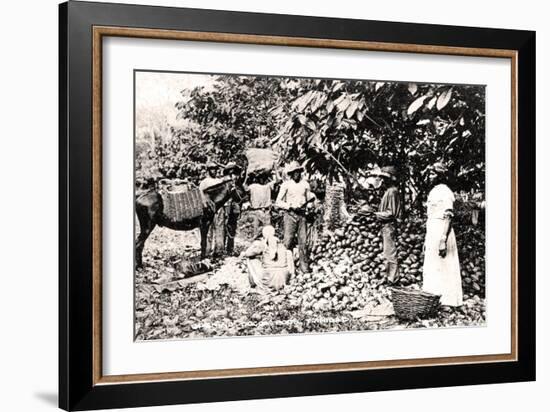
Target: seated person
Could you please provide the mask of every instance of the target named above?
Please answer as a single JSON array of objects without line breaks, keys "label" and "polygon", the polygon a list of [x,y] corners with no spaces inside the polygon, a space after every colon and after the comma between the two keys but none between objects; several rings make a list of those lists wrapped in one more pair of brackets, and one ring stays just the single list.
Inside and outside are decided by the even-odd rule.
[{"label": "seated person", "polygon": [[275,235],[275,230],[273,226],[267,225],[262,230],[262,236],[251,244],[248,249],[241,253],[241,257],[247,257],[247,266],[249,273],[249,280],[252,287],[257,287],[260,292],[266,292],[282,289],[294,273],[294,263],[291,251],[287,250]]}]

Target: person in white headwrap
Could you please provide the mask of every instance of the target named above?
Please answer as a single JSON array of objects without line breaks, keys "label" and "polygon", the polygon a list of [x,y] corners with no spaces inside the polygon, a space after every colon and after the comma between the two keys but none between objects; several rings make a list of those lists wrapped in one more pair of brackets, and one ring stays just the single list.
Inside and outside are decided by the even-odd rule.
[{"label": "person in white headwrap", "polygon": [[252,287],[256,287],[261,292],[268,292],[283,288],[295,271],[292,253],[279,240],[275,235],[275,230],[272,225],[267,225],[262,230],[262,236],[251,244],[245,251],[241,253],[241,257],[247,258],[247,266],[249,274],[249,280]]}]

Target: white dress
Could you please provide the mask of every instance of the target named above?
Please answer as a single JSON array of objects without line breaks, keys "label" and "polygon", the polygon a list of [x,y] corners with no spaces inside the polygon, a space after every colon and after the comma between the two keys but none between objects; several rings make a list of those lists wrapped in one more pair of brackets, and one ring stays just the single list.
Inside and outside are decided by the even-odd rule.
[{"label": "white dress", "polygon": [[427,217],[423,274],[423,290],[434,294],[441,295],[441,305],[460,306],[463,302],[462,285],[459,260],[455,235],[452,227],[447,239],[447,252],[445,258],[439,257],[439,242],[442,237],[445,223],[444,217],[447,213],[452,215],[453,205],[455,198],[453,193],[444,183],[436,186],[430,191],[427,202]]}]

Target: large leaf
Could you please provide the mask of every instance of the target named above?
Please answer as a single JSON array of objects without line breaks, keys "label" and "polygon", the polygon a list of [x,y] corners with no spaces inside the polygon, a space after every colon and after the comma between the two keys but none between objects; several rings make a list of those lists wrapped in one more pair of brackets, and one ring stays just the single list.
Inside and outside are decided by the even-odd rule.
[{"label": "large leaf", "polygon": [[452,96],[452,87],[445,91],[446,92],[441,93],[437,100],[436,106],[438,110],[442,110],[449,102]]},{"label": "large leaf", "polygon": [[316,91],[310,91],[307,96],[304,100],[303,107],[300,111],[304,110],[315,96]]},{"label": "large leaf", "polygon": [[331,113],[335,106],[335,104],[334,100],[330,100],[327,104],[326,107],[327,113]]},{"label": "large leaf", "polygon": [[408,108],[407,111],[407,115],[409,115],[409,116],[415,113],[423,104],[425,100],[425,99],[429,96],[425,95],[414,100]]},{"label": "large leaf", "polygon": [[339,81],[335,81],[334,84],[332,91],[333,92],[335,92],[339,90],[344,86],[344,82]]},{"label": "large leaf", "polygon": [[431,99],[430,100],[427,105],[426,104],[427,109],[431,110],[434,106],[437,100],[437,96],[435,96]]},{"label": "large leaf", "polygon": [[316,126],[314,122],[311,120],[307,120],[306,124],[305,124],[307,128],[308,128],[313,131],[317,130],[316,129]]},{"label": "large leaf", "polygon": [[354,114],[359,104],[357,101],[352,101],[351,103],[346,110],[346,114],[347,118],[351,118]]},{"label": "large leaf", "polygon": [[352,102],[347,96],[343,96],[343,98],[340,102],[336,103],[337,108],[339,112],[344,112]]},{"label": "large leaf", "polygon": [[321,144],[321,135],[318,131],[310,136],[310,144],[314,146],[320,146]]},{"label": "large leaf", "polygon": [[270,110],[267,112],[273,116],[277,116],[281,114],[282,113],[284,109],[284,105],[282,104],[280,104],[270,109]]},{"label": "large leaf", "polygon": [[298,112],[302,112],[314,95],[314,91],[309,91],[297,99],[296,99],[292,105],[292,108],[296,110]]},{"label": "large leaf", "polygon": [[296,120],[302,125],[306,125],[307,121],[307,120],[306,116],[302,114],[298,114],[296,117]]},{"label": "large leaf", "polygon": [[347,128],[351,128],[355,130],[357,128],[357,124],[355,120],[349,119],[343,119],[342,124],[342,126]]},{"label": "large leaf", "polygon": [[311,112],[314,113],[324,104],[327,98],[326,94],[318,91],[315,95],[313,99],[311,100],[310,105]]}]

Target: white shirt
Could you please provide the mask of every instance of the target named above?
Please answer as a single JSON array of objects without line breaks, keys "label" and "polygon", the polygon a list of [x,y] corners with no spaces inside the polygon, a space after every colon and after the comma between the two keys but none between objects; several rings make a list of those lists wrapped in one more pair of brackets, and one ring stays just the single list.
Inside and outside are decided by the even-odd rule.
[{"label": "white shirt", "polygon": [[309,184],[305,179],[297,182],[291,179],[282,183],[281,187],[276,200],[276,205],[282,209],[297,208],[304,206],[307,200],[315,197],[313,193],[311,193]]},{"label": "white shirt", "polygon": [[256,183],[254,183],[249,186],[250,196],[250,206],[254,209],[265,208],[271,206],[271,193],[273,184],[270,183],[263,185]]}]

